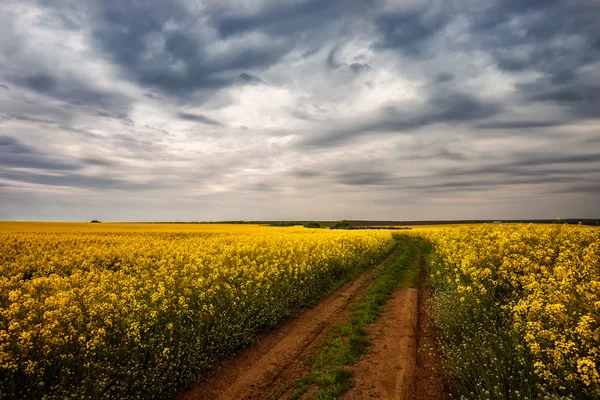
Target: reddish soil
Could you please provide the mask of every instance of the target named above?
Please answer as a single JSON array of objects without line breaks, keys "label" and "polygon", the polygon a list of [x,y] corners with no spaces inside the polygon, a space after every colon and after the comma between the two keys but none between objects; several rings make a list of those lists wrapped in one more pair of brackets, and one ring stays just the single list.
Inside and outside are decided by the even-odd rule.
[{"label": "reddish soil", "polygon": [[426,301],[430,295],[430,291],[411,288],[398,291],[386,306],[386,311],[377,322],[369,327],[369,336],[372,341],[368,356],[351,368],[356,384],[342,398],[346,400],[355,400],[372,398],[379,399],[426,400],[445,399],[447,394],[442,376],[436,370],[435,332],[427,315]]},{"label": "reddish soil", "polygon": [[435,330],[427,314],[427,301],[431,295],[431,290],[421,290],[419,294],[419,335],[417,343],[418,350],[417,357],[416,390],[416,399],[421,400],[426,400],[443,399],[448,397],[449,392],[445,385],[444,380],[437,367],[438,363],[436,357],[437,351]]},{"label": "reddish soil", "polygon": [[273,331],[261,336],[256,344],[227,360],[217,368],[212,377],[205,381],[199,383],[191,389],[175,396],[175,400],[225,399],[230,400],[279,398],[281,392],[297,379],[303,376],[305,372],[304,359],[331,327],[346,320],[350,315],[349,305],[367,291],[373,279],[375,268],[361,276],[352,283],[348,283],[310,309],[306,310],[295,319],[285,321]]},{"label": "reddish soil", "polygon": [[341,398],[349,400],[353,400],[373,398],[380,399],[413,399],[415,394],[417,354],[418,322],[418,290],[414,288],[399,290],[386,305],[386,311],[375,324],[371,325],[368,330],[369,336],[372,342],[368,356],[360,361],[351,368],[356,384]]}]

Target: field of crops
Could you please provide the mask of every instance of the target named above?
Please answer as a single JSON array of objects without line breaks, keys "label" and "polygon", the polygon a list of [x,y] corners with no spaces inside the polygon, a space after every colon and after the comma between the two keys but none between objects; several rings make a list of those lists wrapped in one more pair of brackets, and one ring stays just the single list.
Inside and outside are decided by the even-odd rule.
[{"label": "field of crops", "polygon": [[[345,277],[382,258],[395,243],[387,231],[337,231],[226,225],[188,226],[193,232],[182,233],[168,232],[173,226],[160,227],[141,224],[133,234],[125,225],[79,225],[39,226],[42,232],[13,232],[27,230],[27,224],[13,224],[0,233],[0,398],[144,398],[168,398],[173,391],[191,384],[217,359],[252,341],[259,332],[292,314]],[[81,232],[96,229],[105,232]]]},{"label": "field of crops", "polygon": [[[391,230],[337,230],[247,225],[0,223],[0,398],[14,399],[29,398],[169,398],[175,391],[191,385],[219,359],[252,342],[257,335],[386,255],[395,244]],[[459,395],[475,399],[600,398],[600,229],[566,225],[484,224],[476,225],[424,227],[395,233],[425,237],[434,245],[427,262],[434,292],[429,312],[440,336],[439,365]]]},{"label": "field of crops", "polygon": [[600,398],[600,229],[562,225],[521,225],[501,224],[426,231],[420,233],[434,242],[434,249],[430,262],[432,280],[436,291],[432,304],[432,316],[441,331],[443,366],[460,393],[467,398],[487,399],[528,398]]}]

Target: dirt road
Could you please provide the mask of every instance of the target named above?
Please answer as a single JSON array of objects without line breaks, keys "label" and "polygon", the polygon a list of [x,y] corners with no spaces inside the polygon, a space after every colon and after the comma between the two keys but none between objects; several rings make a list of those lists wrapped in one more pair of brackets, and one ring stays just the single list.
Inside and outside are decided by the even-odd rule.
[{"label": "dirt road", "polygon": [[[274,330],[260,337],[256,344],[222,363],[208,380],[200,382],[191,389],[175,396],[175,400],[225,399],[230,400],[291,398],[293,392],[292,385],[308,372],[305,361],[324,339],[331,328],[344,323],[351,317],[353,307],[372,286],[379,266],[360,276],[353,283],[348,283],[310,309],[304,311],[295,319],[286,321]],[[369,398],[392,399],[444,399],[444,389],[442,381],[435,373],[435,361],[419,355],[418,346],[430,346],[434,345],[432,331],[428,328],[424,304],[426,293],[416,288],[396,290],[378,321],[368,327],[368,336],[372,344],[367,355],[356,364],[346,368],[352,373],[355,384],[342,398],[347,399],[364,399]],[[316,390],[309,390],[300,397],[310,399]],[[418,378],[423,374],[429,374],[427,379]],[[395,257],[395,250],[389,257]]]},{"label": "dirt road", "polygon": [[415,398],[417,355],[418,321],[418,289],[409,288],[398,291],[393,298],[387,305],[388,310],[369,330],[369,336],[372,342],[368,357],[364,358],[351,368],[355,380],[355,384],[342,398],[355,400],[372,398],[381,399],[399,399],[406,400]]}]

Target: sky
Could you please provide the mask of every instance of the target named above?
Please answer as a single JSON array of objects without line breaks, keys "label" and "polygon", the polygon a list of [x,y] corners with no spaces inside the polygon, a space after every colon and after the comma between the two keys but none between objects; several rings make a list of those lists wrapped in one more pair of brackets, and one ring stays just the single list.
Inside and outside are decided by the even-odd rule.
[{"label": "sky", "polygon": [[0,9],[0,220],[113,221],[324,220],[349,219],[398,220],[577,218],[600,218],[600,1],[373,0],[215,1],[183,0],[1,0]]}]

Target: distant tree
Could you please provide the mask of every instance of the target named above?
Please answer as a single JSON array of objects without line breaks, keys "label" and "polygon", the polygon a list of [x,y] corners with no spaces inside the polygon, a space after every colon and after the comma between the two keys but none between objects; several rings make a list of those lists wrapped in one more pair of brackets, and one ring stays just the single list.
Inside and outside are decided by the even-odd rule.
[{"label": "distant tree", "polygon": [[303,226],[306,228],[321,228],[320,224],[316,222],[312,221],[307,223]]},{"label": "distant tree", "polygon": [[101,221],[97,220],[92,220],[91,223],[101,223]]},{"label": "distant tree", "polygon": [[335,223],[335,225],[330,228],[333,229],[353,229],[353,228],[352,224],[348,221],[347,220],[343,220]]},{"label": "distant tree", "polygon": [[275,221],[268,223],[269,226],[282,227],[287,227],[299,225],[300,223],[293,221]]}]

